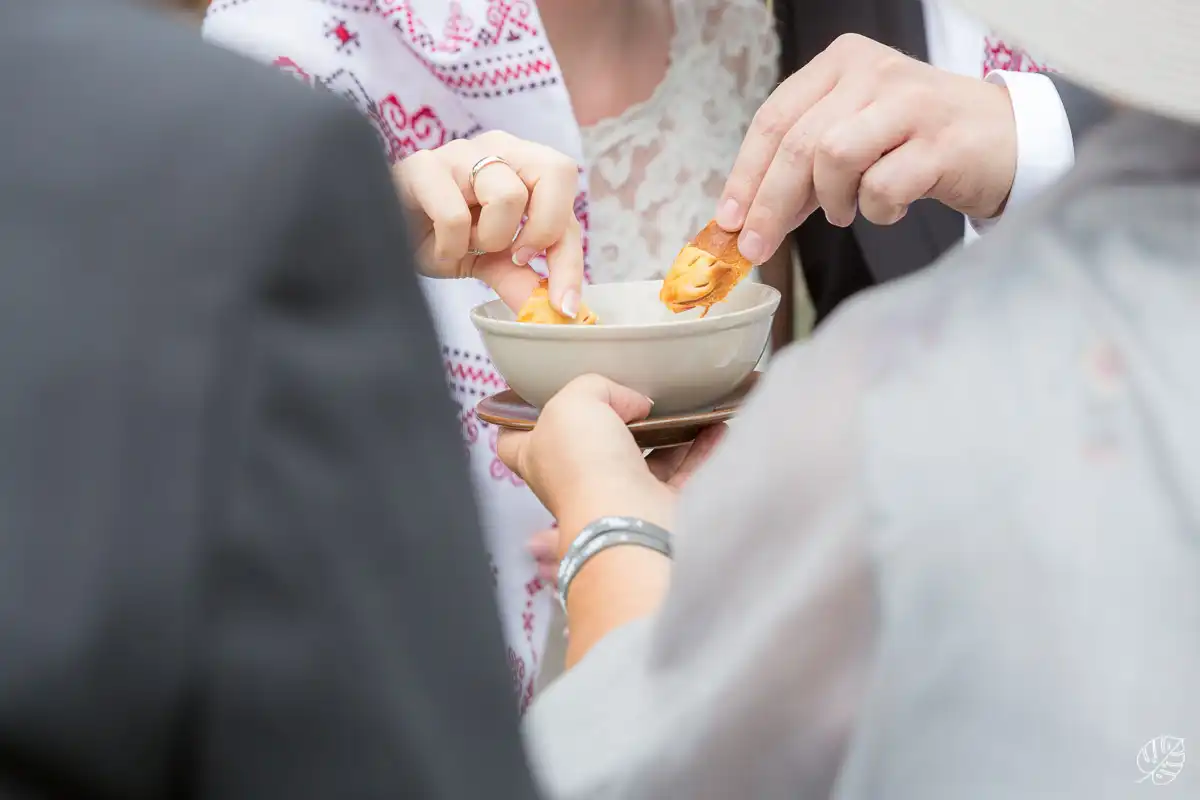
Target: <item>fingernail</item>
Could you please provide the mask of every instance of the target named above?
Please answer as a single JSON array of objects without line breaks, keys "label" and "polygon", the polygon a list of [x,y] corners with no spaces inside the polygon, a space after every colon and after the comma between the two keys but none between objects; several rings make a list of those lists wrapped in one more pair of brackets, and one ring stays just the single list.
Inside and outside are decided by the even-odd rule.
[{"label": "fingernail", "polygon": [[566,291],[563,297],[561,307],[561,312],[566,316],[572,319],[577,317],[580,301],[579,292],[573,289]]},{"label": "fingernail", "polygon": [[522,247],[514,252],[512,256],[513,263],[519,266],[525,266],[535,256],[537,251],[530,247]]},{"label": "fingernail", "polygon": [[739,213],[739,207],[737,201],[731,198],[727,198],[720,206],[716,220],[719,225],[728,230],[734,230],[738,228],[740,222]]},{"label": "fingernail", "polygon": [[842,228],[847,227],[848,223],[842,221],[840,217],[832,216],[827,209],[824,213],[828,223],[836,227]]},{"label": "fingernail", "polygon": [[753,231],[744,230],[740,235],[738,241],[738,249],[745,258],[754,264],[760,264],[764,253],[764,248],[763,241],[760,235]]}]

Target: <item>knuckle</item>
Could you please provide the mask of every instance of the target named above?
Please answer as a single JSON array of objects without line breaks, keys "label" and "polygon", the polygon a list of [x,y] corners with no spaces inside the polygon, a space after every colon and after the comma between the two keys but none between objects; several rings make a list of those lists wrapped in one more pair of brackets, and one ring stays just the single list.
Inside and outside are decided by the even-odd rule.
[{"label": "knuckle", "polygon": [[779,138],[785,135],[790,127],[790,122],[782,112],[773,105],[769,103],[760,107],[753,117],[750,128],[757,135],[769,138]]},{"label": "knuckle", "polygon": [[906,210],[904,206],[885,203],[865,202],[860,205],[860,212],[865,219],[877,225],[888,225],[893,224],[903,217]]},{"label": "knuckle", "polygon": [[890,51],[875,62],[872,68],[876,81],[888,83],[895,82],[903,82],[910,71],[911,60],[897,51]]},{"label": "knuckle", "polygon": [[860,188],[860,195],[872,206],[883,206],[892,207],[904,204],[906,199],[902,197],[902,191],[897,180],[889,175],[879,175],[869,172],[863,177]]},{"label": "knuckle", "polygon": [[836,38],[829,47],[833,50],[844,53],[852,53],[861,51],[864,47],[873,42],[866,37],[856,33],[843,33]]},{"label": "knuckle", "polygon": [[478,144],[489,145],[489,146],[503,144],[510,140],[511,135],[502,130],[492,129],[475,136],[473,140]]},{"label": "knuckle", "polygon": [[451,211],[440,214],[434,219],[435,227],[439,227],[448,235],[458,234],[469,229],[472,223],[472,219],[470,213],[464,209]]},{"label": "knuckle", "polygon": [[821,137],[817,145],[817,156],[836,165],[847,165],[855,160],[856,153],[845,136],[832,135],[828,133]]},{"label": "knuckle", "polygon": [[551,173],[565,182],[571,182],[577,185],[580,170],[579,166],[575,160],[567,156],[556,153],[549,164],[548,168]]},{"label": "knuckle", "polygon": [[937,90],[924,81],[907,80],[897,87],[899,106],[911,113],[921,110],[927,113],[939,105],[939,94]]},{"label": "knuckle", "polygon": [[783,138],[780,145],[779,152],[786,162],[792,165],[802,164],[811,160],[815,156],[817,143],[814,138],[809,132],[800,130],[791,130]]},{"label": "knuckle", "polygon": [[494,202],[502,206],[507,209],[522,209],[528,201],[529,196],[528,191],[522,183],[514,180],[511,184],[506,185],[500,192]]}]

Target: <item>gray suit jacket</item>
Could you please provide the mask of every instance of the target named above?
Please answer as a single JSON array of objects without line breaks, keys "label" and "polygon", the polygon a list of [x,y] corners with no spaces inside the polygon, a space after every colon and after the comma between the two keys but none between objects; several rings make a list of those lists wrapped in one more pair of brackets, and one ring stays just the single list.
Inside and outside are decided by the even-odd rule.
[{"label": "gray suit jacket", "polygon": [[376,138],[356,112],[287,78],[199,43],[197,33],[115,0],[9,0],[0,5],[0,108],[0,484],[0,796],[7,798],[208,798],[258,800],[532,797],[496,614],[457,427],[390,180]]},{"label": "gray suit jacket", "polygon": [[[878,226],[860,217],[849,230],[832,227],[821,214],[813,215],[796,234],[801,260],[820,320],[845,298],[865,287],[914,272],[925,266],[963,240],[964,226],[962,215],[934,201],[926,200],[915,203],[907,216],[893,226]],[[775,7],[782,44],[781,75],[790,75],[822,51],[840,35],[856,32],[924,60],[929,56],[921,0],[776,0]],[[1058,87],[1073,133],[1078,140],[1109,115],[1108,102],[1056,75],[1052,77]]]}]

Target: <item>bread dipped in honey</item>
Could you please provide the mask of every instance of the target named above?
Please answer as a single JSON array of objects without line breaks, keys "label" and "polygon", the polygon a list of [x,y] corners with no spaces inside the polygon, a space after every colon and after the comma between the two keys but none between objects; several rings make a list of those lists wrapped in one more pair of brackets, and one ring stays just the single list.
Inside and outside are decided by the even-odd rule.
[{"label": "bread dipped in honey", "polygon": [[597,317],[586,305],[581,302],[576,318],[572,319],[553,308],[550,302],[548,290],[548,282],[544,277],[529,298],[522,306],[517,315],[517,321],[522,322],[540,324],[572,324],[595,325],[597,321]]},{"label": "bread dipped in honey", "polygon": [[737,249],[738,234],[728,232],[718,226],[713,220],[679,252],[664,280],[660,292],[660,300],[676,313],[699,307],[704,308],[703,317],[711,306],[725,299],[737,283],[751,272],[753,266]]}]

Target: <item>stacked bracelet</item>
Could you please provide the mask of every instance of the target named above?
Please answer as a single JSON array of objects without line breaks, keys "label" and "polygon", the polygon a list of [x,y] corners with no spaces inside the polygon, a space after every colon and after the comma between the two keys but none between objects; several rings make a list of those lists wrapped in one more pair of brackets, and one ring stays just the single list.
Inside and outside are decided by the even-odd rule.
[{"label": "stacked bracelet", "polygon": [[559,601],[565,612],[567,595],[571,582],[585,563],[597,554],[611,547],[625,545],[635,545],[654,550],[668,557],[672,556],[672,537],[668,531],[644,520],[630,517],[603,517],[586,526],[572,543],[560,563],[557,577]]}]

